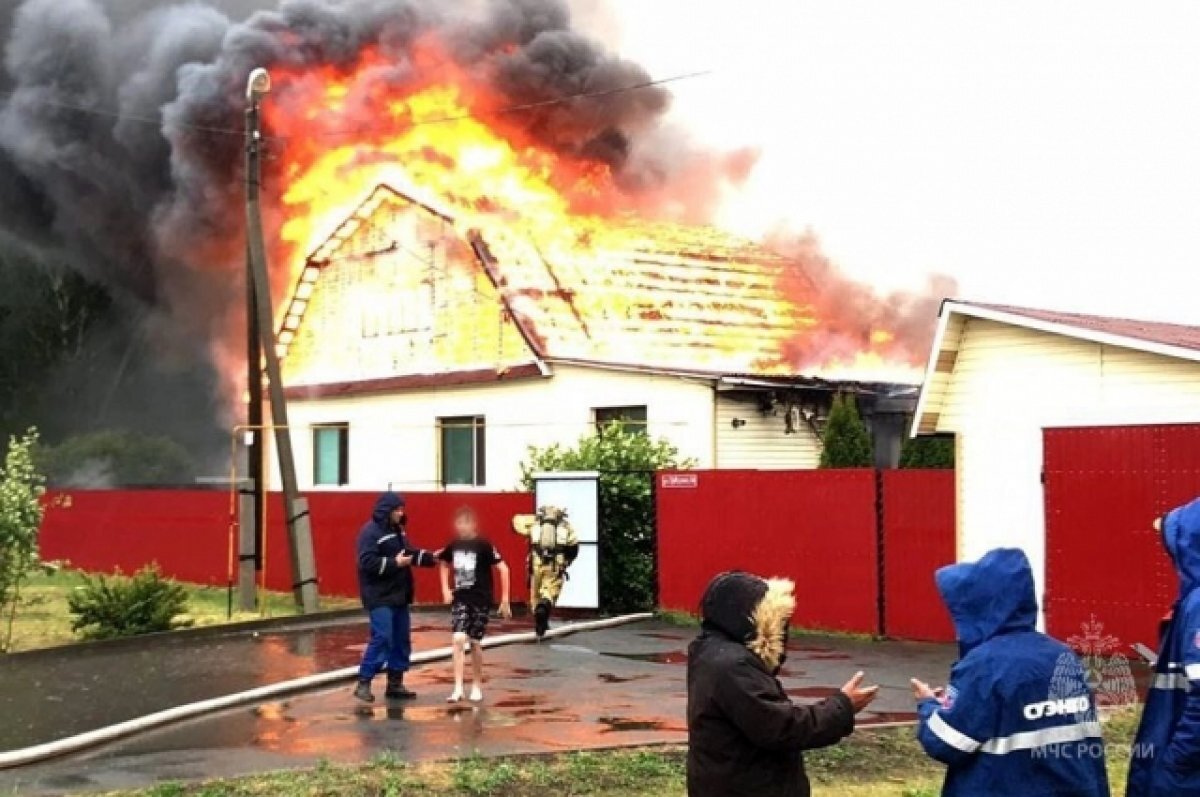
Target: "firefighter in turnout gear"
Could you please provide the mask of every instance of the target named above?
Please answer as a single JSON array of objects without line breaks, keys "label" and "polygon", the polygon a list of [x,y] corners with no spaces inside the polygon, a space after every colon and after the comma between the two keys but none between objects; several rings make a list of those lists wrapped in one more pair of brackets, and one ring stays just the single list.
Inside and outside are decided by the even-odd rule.
[{"label": "firefighter in turnout gear", "polygon": [[578,555],[579,546],[576,534],[567,519],[566,509],[550,506],[543,506],[533,515],[518,515],[513,518],[513,526],[516,533],[529,539],[528,571],[530,579],[530,601],[534,604],[535,630],[539,638],[545,634],[549,627],[550,614],[558,599],[567,576],[567,570]]}]

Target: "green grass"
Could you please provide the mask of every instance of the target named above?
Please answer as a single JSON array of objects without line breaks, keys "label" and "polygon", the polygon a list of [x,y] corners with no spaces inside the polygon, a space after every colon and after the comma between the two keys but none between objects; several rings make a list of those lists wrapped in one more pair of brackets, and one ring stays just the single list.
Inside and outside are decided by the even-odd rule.
[{"label": "green grass", "polygon": [[[486,759],[475,757],[447,763],[407,765],[394,754],[383,754],[364,766],[341,766],[324,763],[311,770],[295,771],[189,785],[170,783],[142,792],[115,792],[148,797],[353,797],[439,794],[451,797],[519,797],[543,794],[576,795],[583,797],[679,797],[685,794],[685,750],[676,747],[571,753],[551,756]],[[858,732],[842,745],[805,754],[806,764],[817,797],[934,797],[940,793],[943,768],[923,755],[910,728]],[[1111,716],[1106,725],[1106,739],[1113,748],[1129,747],[1136,724],[1137,711],[1125,711]],[[1125,756],[1113,755],[1108,762],[1115,794],[1122,791],[1127,769]]]},{"label": "green grass", "polygon": [[[81,585],[81,575],[76,571],[62,569],[51,574],[39,573],[23,585],[21,601],[13,628],[13,651],[37,649],[79,641],[70,626],[71,618],[67,603],[67,595]],[[263,612],[244,613],[238,611],[235,604],[232,620],[227,615],[227,594],[225,588],[185,584],[188,594],[188,611],[185,618],[197,627],[269,617],[294,615],[296,610],[291,593],[266,592]],[[327,609],[346,608],[358,605],[353,601],[341,598],[324,598],[322,606]]]}]

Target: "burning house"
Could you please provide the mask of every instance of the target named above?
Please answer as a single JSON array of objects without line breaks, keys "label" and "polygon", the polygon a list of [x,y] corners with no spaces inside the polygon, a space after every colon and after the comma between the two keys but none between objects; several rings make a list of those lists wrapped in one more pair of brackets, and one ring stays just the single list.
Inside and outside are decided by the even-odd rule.
[{"label": "burning house", "polygon": [[794,297],[804,276],[797,264],[753,243],[710,229],[624,218],[578,219],[557,228],[532,228],[508,218],[474,215],[464,221],[451,209],[380,184],[305,262],[285,308],[279,339],[299,461],[309,461],[311,486],[513,487],[529,446],[573,442],[596,424],[615,420],[670,440],[702,468],[811,468],[820,459],[819,429],[835,391],[852,391],[874,426],[882,465],[894,457],[915,393],[887,383],[837,382],[792,373],[785,358],[789,343],[818,320]]},{"label": "burning house", "polygon": [[[707,224],[755,165],[755,152],[706,148],[669,117],[671,76],[654,76],[577,27],[563,0],[311,0],[256,4],[217,0],[162,5],[111,0],[25,0],[0,22],[7,38],[7,94],[0,106],[3,233],[103,286],[113,297],[117,360],[105,396],[133,394],[139,423],[149,402],[173,429],[193,425],[228,431],[245,417],[243,91],[252,69],[269,69],[273,89],[262,105],[262,218],[298,453],[313,460],[311,480],[319,484],[466,483],[511,487],[527,444],[574,440],[595,421],[621,417],[669,437],[702,466],[804,467],[817,460],[816,431],[832,390],[853,389],[869,412],[887,388],[826,378],[913,380],[926,348],[932,309],[927,296],[882,296],[839,275],[809,238],[768,247],[712,231]],[[202,390],[182,389],[188,400],[162,400],[164,381],[116,390],[128,365],[144,361],[157,373],[212,374]]]}]

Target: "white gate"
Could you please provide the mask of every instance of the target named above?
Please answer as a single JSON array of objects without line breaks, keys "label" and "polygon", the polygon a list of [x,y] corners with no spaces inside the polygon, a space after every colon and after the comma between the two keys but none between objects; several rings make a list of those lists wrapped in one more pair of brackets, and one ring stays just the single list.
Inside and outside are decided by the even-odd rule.
[{"label": "white gate", "polygon": [[560,607],[582,609],[599,609],[598,496],[598,472],[553,472],[534,474],[535,506],[555,506],[566,510],[568,519],[579,541],[579,555],[568,571],[569,576],[558,603]]}]

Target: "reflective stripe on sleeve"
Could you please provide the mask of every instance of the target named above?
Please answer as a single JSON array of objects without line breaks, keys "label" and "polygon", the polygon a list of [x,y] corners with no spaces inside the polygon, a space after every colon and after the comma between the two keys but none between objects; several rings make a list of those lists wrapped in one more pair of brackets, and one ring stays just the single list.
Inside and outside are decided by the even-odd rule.
[{"label": "reflective stripe on sleeve", "polygon": [[981,743],[953,728],[943,719],[939,713],[935,712],[930,717],[927,723],[929,730],[942,741],[946,744],[964,753],[973,753],[980,749]]},{"label": "reflective stripe on sleeve", "polygon": [[1152,689],[1169,691],[1178,690],[1190,690],[1189,676],[1180,672],[1173,673],[1162,673],[1155,675],[1151,685]]},{"label": "reflective stripe on sleeve", "polygon": [[381,544],[386,541],[393,538],[397,537],[397,533],[390,533],[380,537],[377,541],[377,545]]},{"label": "reflective stripe on sleeve", "polygon": [[385,571],[387,562],[387,558],[381,558],[381,563],[379,573],[381,575],[383,575]]},{"label": "reflective stripe on sleeve", "polygon": [[1004,755],[1018,751],[1032,750],[1053,745],[1081,741],[1092,738],[1102,738],[1102,725],[1097,721],[1088,721],[1071,725],[1049,728],[1037,731],[1017,733],[1010,736],[991,739],[980,746],[981,752],[994,755]]}]

